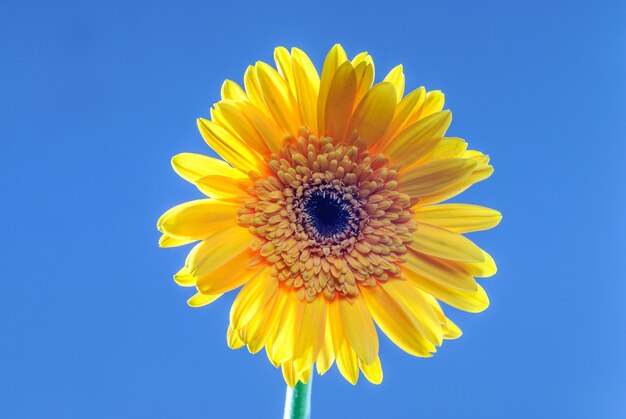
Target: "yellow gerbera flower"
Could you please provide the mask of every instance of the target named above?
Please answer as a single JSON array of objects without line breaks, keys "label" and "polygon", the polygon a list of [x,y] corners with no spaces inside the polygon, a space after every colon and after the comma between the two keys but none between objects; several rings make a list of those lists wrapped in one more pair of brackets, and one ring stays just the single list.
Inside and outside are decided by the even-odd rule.
[{"label": "yellow gerbera flower", "polygon": [[211,110],[211,120],[197,120],[203,139],[226,161],[191,153],[179,154],[171,160],[175,171],[210,198],[183,203],[167,211],[157,222],[163,248],[199,241],[174,279],[181,286],[196,287],[198,292],[188,302],[195,307],[211,303],[222,295],[243,285],[231,308],[227,337],[230,348],[246,346],[253,354],[264,348],[270,361],[281,368],[288,385],[308,381],[314,364],[321,375],[335,362],[345,379],[356,384],[360,369],[371,383],[383,380],[375,324],[398,346],[414,356],[429,357],[444,340],[460,337],[461,330],[445,316],[437,300],[469,312],[480,312],[489,305],[487,295],[473,277],[489,277],[497,271],[492,257],[460,234],[494,227],[502,217],[496,210],[465,204],[436,205],[491,175],[488,155],[467,149],[464,139],[444,136],[452,118],[441,92],[419,88],[404,96],[404,73],[400,65],[374,86],[374,63],[366,52],[349,60],[341,46],[335,45],[328,53],[320,76],[306,54],[298,49],[275,49],[276,70],[264,62],[248,67],[244,77],[245,90],[229,79],[222,85],[222,99]]}]

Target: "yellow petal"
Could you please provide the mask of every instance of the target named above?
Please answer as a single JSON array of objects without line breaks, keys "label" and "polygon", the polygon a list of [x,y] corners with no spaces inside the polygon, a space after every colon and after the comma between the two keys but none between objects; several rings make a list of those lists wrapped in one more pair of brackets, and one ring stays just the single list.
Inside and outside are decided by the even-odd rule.
[{"label": "yellow petal", "polygon": [[286,382],[289,387],[293,387],[296,385],[297,381],[295,369],[293,367],[293,363],[291,362],[286,362],[282,364],[281,365],[283,376]]},{"label": "yellow petal", "polygon": [[359,375],[358,358],[356,354],[353,349],[349,346],[345,340],[344,340],[339,350],[336,355],[337,366],[339,370],[346,380],[348,380],[351,384],[356,385]]},{"label": "yellow petal", "polygon": [[500,222],[502,215],[498,211],[488,208],[480,206],[467,204],[443,204],[416,208],[414,217],[416,221],[435,225],[457,233],[462,233],[486,230],[494,227]]},{"label": "yellow petal", "polygon": [[276,362],[273,358],[271,354],[271,347],[268,341],[268,345],[265,346],[265,351],[269,361],[275,368],[279,368],[281,366],[280,363]]},{"label": "yellow petal", "polygon": [[[474,184],[488,178],[493,172],[493,167],[486,164],[477,163],[469,176],[466,177],[456,183],[452,182],[451,185],[427,196],[421,196],[417,204],[421,206],[424,205],[432,205],[449,199],[459,194],[467,189]],[[468,161],[476,163],[474,160],[466,160]],[[446,159],[450,161],[455,159]]]},{"label": "yellow petal", "polygon": [[324,135],[332,138],[337,141],[345,140],[346,131],[351,115],[356,92],[356,78],[354,70],[350,62],[345,61],[337,70],[330,86],[325,106],[324,129]]},{"label": "yellow petal", "polygon": [[253,66],[249,66],[246,70],[244,77],[244,84],[247,95],[254,106],[270,117],[271,115],[267,106],[265,103],[261,90],[257,76],[257,69]]},{"label": "yellow petal", "polygon": [[[174,281],[179,285],[185,287],[189,287],[196,286],[196,278],[188,271],[187,267],[182,267],[174,276]],[[212,294],[219,294],[217,292]]]},{"label": "yellow petal", "polygon": [[480,163],[484,164],[488,164],[490,160],[489,156],[482,153],[482,152],[475,150],[468,150],[464,153],[463,157],[466,158],[470,158]]},{"label": "yellow petal", "polygon": [[189,271],[195,276],[200,276],[216,270],[249,248],[251,240],[255,237],[247,230],[237,225],[233,225],[218,232],[210,236],[193,249],[190,254],[189,263]]},{"label": "yellow petal", "polygon": [[239,337],[236,331],[229,325],[228,329],[227,330],[227,344],[229,348],[234,349],[238,349],[244,346],[246,344]]},{"label": "yellow petal", "polygon": [[276,292],[258,311],[243,328],[236,329],[240,337],[246,344],[250,353],[254,354],[259,352],[263,347],[263,343],[259,341],[258,337],[259,337],[264,326],[264,324],[275,302],[278,293]]},{"label": "yellow petal", "polygon": [[324,121],[325,115],[325,109],[327,101],[329,89],[334,78],[336,70],[345,62],[348,61],[347,55],[341,45],[335,44],[331,49],[327,55],[324,63],[320,80],[318,97],[317,116],[318,136],[323,136],[325,129],[325,125]]},{"label": "yellow petal", "polygon": [[262,158],[255,152],[251,150],[247,144],[243,143],[241,139],[237,138],[224,128],[217,124],[199,117],[198,122],[198,127],[204,139],[211,148],[225,160],[244,173],[255,172],[264,169]]},{"label": "yellow petal", "polygon": [[241,100],[248,101],[249,99],[245,92],[238,84],[233,81],[229,80],[225,80],[222,86],[221,91],[221,95],[222,99],[233,100]]},{"label": "yellow petal", "polygon": [[298,299],[294,291],[287,291],[287,299],[276,332],[272,346],[273,353],[272,354],[274,360],[280,363],[285,362],[293,358],[295,344],[296,332],[298,330],[303,317],[306,301],[302,302]]},{"label": "yellow petal", "polygon": [[337,367],[341,373],[348,381],[354,385],[358,380],[359,371],[358,360],[356,353],[349,344],[346,338],[339,312],[339,304],[337,297],[333,301],[329,302],[329,314],[331,317],[331,332],[333,340],[333,346],[336,358]]},{"label": "yellow petal", "polygon": [[259,273],[259,267],[251,268],[246,267],[247,262],[251,259],[253,254],[252,250],[247,249],[236,256],[220,267],[206,274],[196,277],[195,282],[199,291],[208,294],[225,293],[239,287],[247,282]]},{"label": "yellow petal", "polygon": [[288,134],[279,127],[274,120],[266,115],[257,108],[248,102],[237,101],[233,103],[236,107],[238,112],[244,116],[256,132],[261,141],[265,144],[262,149],[271,151],[272,152],[279,152],[283,147],[284,141]]},{"label": "yellow petal", "polygon": [[470,240],[461,235],[439,227],[424,223],[418,222],[416,231],[412,235],[413,240],[409,245],[410,248],[422,253],[440,258],[464,262],[479,263],[484,261],[483,251]]},{"label": "yellow petal", "polygon": [[261,155],[269,154],[270,150],[263,138],[259,133],[254,125],[251,121],[254,117],[249,116],[249,112],[245,112],[250,108],[266,119],[270,119],[265,114],[248,101],[241,101],[223,100],[215,105],[215,109],[212,115],[214,120],[227,129],[230,133],[238,138],[241,143],[244,143]]},{"label": "yellow petal", "polygon": [[486,252],[482,250],[484,261],[480,263],[465,263],[457,262],[461,267],[471,275],[475,277],[489,277],[494,275],[497,271],[497,267],[492,257]]},{"label": "yellow petal", "polygon": [[164,213],[157,222],[157,229],[171,237],[182,240],[201,240],[222,229],[235,225],[238,208],[237,205],[216,200],[203,199],[191,201],[175,206]]},{"label": "yellow petal", "polygon": [[372,62],[372,58],[371,57],[367,51],[363,51],[363,52],[358,53],[351,61],[354,67],[363,62],[368,63]]},{"label": "yellow petal", "polygon": [[398,65],[391,70],[384,79],[383,81],[392,83],[395,88],[397,102],[400,102],[402,98],[404,93],[405,83],[405,76],[403,72],[403,65]]},{"label": "yellow petal", "polygon": [[303,125],[309,128],[313,133],[317,133],[317,103],[320,81],[319,76],[313,64],[307,55],[301,50],[297,48],[292,48],[292,62],[293,66],[294,82]]},{"label": "yellow petal", "polygon": [[443,136],[451,123],[451,113],[448,111],[444,111],[421,120],[402,131],[388,144],[384,151],[385,156],[389,158],[391,164],[400,166],[401,170],[416,162],[429,153],[437,144]]},{"label": "yellow petal", "polygon": [[261,349],[269,340],[272,335],[276,330],[277,324],[280,319],[280,315],[285,306],[286,298],[285,292],[279,287],[273,298],[273,302],[272,306],[268,303],[264,309],[265,313],[263,323],[260,328],[258,335],[255,336],[253,341],[249,342],[249,349],[254,353]]},{"label": "yellow petal", "polygon": [[247,178],[234,179],[217,175],[210,175],[202,178],[196,182],[200,190],[208,196],[218,198],[227,198],[238,197],[244,199],[249,198],[248,189],[254,184]]},{"label": "yellow petal", "polygon": [[449,319],[446,318],[446,324],[445,326],[447,329],[446,335],[443,337],[446,339],[456,339],[462,336],[462,330],[454,323]]},{"label": "yellow petal", "polygon": [[472,276],[463,269],[454,263],[431,257],[422,254],[414,251],[410,249],[406,254],[406,259],[405,268],[432,281],[447,287],[466,292],[472,292],[476,291],[478,285]]},{"label": "yellow petal", "polygon": [[396,104],[396,94],[394,86],[390,83],[384,82],[376,85],[368,92],[358,105],[355,110],[348,128],[348,135],[350,135],[356,130],[360,138],[364,140],[369,145],[373,145],[380,139],[387,129],[394,115]]},{"label": "yellow petal", "polygon": [[296,135],[301,124],[298,108],[295,99],[289,89],[287,82],[281,78],[277,71],[266,63],[259,62],[256,64],[257,70],[257,78],[266,104],[271,114],[278,125],[286,132]]},{"label": "yellow petal", "polygon": [[199,307],[207,305],[218,299],[222,294],[212,295],[206,295],[201,293],[197,293],[190,298],[187,302],[190,307]]},{"label": "yellow petal", "polygon": [[433,296],[425,292],[421,294],[429,301],[432,308],[435,312],[440,322],[443,333],[443,339],[456,339],[462,335],[461,329],[448,318],[445,315],[441,306],[437,300]]},{"label": "yellow petal", "polygon": [[319,375],[323,375],[331,367],[334,362],[335,358],[333,346],[330,318],[328,314],[328,303],[326,307],[327,312],[324,339],[324,341],[319,354],[316,363],[316,367]]},{"label": "yellow petal", "polygon": [[181,153],[174,156],[171,161],[172,166],[175,172],[181,177],[187,181],[194,184],[200,179],[206,176],[213,175],[217,175],[235,179],[247,178],[246,174],[228,165],[225,161],[204,155],[192,153]]},{"label": "yellow petal", "polygon": [[345,299],[339,299],[338,304],[338,311],[344,332],[348,341],[361,360],[366,364],[371,364],[378,356],[378,338],[372,318],[362,297],[359,294],[351,303]]},{"label": "yellow petal", "polygon": [[409,313],[380,286],[359,288],[364,297],[366,303],[376,322],[380,328],[395,344],[408,353],[420,357],[427,357],[431,356],[431,352],[435,351],[435,346],[423,336],[421,334],[416,323],[417,319]]},{"label": "yellow petal", "polygon": [[479,284],[474,292],[467,292],[460,291],[446,286],[439,282],[433,281],[415,273],[405,268],[403,275],[406,279],[420,289],[438,299],[451,306],[461,310],[474,313],[484,311],[489,305],[489,300],[483,288]]},{"label": "yellow petal", "polygon": [[402,307],[403,312],[408,313],[415,318],[415,325],[418,331],[431,342],[436,345],[441,345],[443,338],[443,333],[439,319],[429,302],[422,292],[407,281],[395,280],[391,280],[379,285]]},{"label": "yellow petal", "polygon": [[380,360],[377,356],[375,361],[371,364],[367,365],[360,361],[359,362],[359,366],[361,370],[367,379],[373,384],[380,384],[383,379],[383,373]]},{"label": "yellow petal", "polygon": [[374,148],[377,151],[384,150],[390,141],[392,141],[398,134],[400,132],[409,126],[407,122],[411,115],[419,110],[424,101],[426,95],[424,87],[420,87],[410,93],[399,102],[397,106],[392,120],[386,132],[383,137]]},{"label": "yellow petal", "polygon": [[302,320],[295,342],[293,363],[296,371],[301,372],[310,369],[318,355],[323,343],[325,330],[326,318],[326,304],[324,296],[318,296],[312,301],[306,303]]},{"label": "yellow petal", "polygon": [[196,240],[183,239],[179,239],[171,237],[163,233],[159,240],[159,247],[164,248],[176,247],[188,244],[193,242]]},{"label": "yellow petal", "polygon": [[[478,162],[475,169],[472,173],[471,176],[462,183],[462,186],[466,186],[468,187],[476,183],[486,179],[492,175],[494,170],[492,165],[487,164]],[[474,158],[472,161],[476,161]]]},{"label": "yellow petal", "polygon": [[299,373],[297,376],[298,381],[302,382],[302,383],[306,384],[309,382],[312,370],[312,368],[310,368],[306,370]]},{"label": "yellow petal", "polygon": [[274,58],[278,71],[280,75],[286,82],[294,98],[296,94],[296,89],[293,70],[292,62],[292,58],[288,50],[281,46],[274,49]]},{"label": "yellow petal", "polygon": [[[463,187],[468,187],[474,184],[482,181],[486,179],[493,174],[493,166],[485,163],[476,163],[476,169],[472,172],[471,176],[463,181],[460,186]],[[477,161],[472,159],[471,161]]]},{"label": "yellow petal", "polygon": [[424,104],[421,109],[419,116],[420,119],[428,117],[428,116],[441,111],[443,108],[445,101],[445,96],[441,91],[435,90],[427,93]]},{"label": "yellow petal", "polygon": [[267,267],[258,271],[256,276],[249,280],[238,294],[231,307],[230,316],[230,322],[235,329],[239,329],[245,326],[273,296],[278,288],[278,281],[275,277],[271,275],[270,269]]},{"label": "yellow petal", "polygon": [[454,137],[446,137],[441,140],[428,156],[425,157],[424,160],[440,160],[450,158],[461,158],[463,157],[468,145],[463,139]]},{"label": "yellow petal", "polygon": [[399,181],[403,192],[414,198],[421,198],[440,193],[451,187],[455,187],[471,175],[477,165],[475,161],[466,159],[446,159],[420,164],[414,165],[400,172],[399,177]]},{"label": "yellow petal", "polygon": [[355,106],[358,105],[368,92],[372,86],[374,79],[374,66],[371,57],[366,54],[366,57],[361,61],[355,63],[355,60],[352,61],[353,67],[355,68],[355,72],[357,83],[355,102]]}]

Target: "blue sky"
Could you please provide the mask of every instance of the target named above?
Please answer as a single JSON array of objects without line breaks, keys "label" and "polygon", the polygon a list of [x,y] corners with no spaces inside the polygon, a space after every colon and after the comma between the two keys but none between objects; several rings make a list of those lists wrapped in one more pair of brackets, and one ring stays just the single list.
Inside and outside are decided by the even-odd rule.
[{"label": "blue sky", "polygon": [[425,360],[406,355],[384,338],[380,348],[386,380],[378,387],[361,380],[355,388],[342,379],[336,370],[314,380],[313,413],[316,418],[556,418],[616,418],[626,416],[624,278],[624,133],[626,129],[626,4],[618,1],[590,2],[373,2],[339,1],[254,3],[229,2],[20,2],[0,4],[0,183],[3,238],[0,245],[3,276],[0,297],[0,418],[208,418],[281,417],[284,379],[262,356],[226,348],[225,334],[232,295],[200,310],[185,305],[191,291],[176,286],[170,278],[182,263],[187,249],[158,249],[155,220],[168,207],[200,195],[171,171],[169,157],[183,151],[209,153],[196,128],[195,118],[207,115],[225,77],[240,81],[245,67],[257,60],[270,61],[275,45],[297,46],[308,52],[318,67],[332,44],[340,41],[351,55],[367,49],[374,57],[379,76],[403,62],[408,86],[443,90],[454,116],[450,134],[466,138],[473,147],[490,154],[496,170],[492,178],[467,192],[460,200],[501,209],[505,219],[496,230],[471,235],[474,240],[492,253],[501,268],[495,277],[482,281],[491,298],[491,308],[478,316],[448,309],[449,315],[465,331],[461,340],[446,342],[435,357]]}]

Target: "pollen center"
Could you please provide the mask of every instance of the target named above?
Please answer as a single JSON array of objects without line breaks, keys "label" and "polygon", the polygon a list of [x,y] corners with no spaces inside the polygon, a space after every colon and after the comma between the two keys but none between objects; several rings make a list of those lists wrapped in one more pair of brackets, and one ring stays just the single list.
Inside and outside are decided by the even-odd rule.
[{"label": "pollen center", "polygon": [[304,204],[304,218],[307,225],[307,229],[312,238],[319,239],[326,239],[335,237],[341,234],[345,234],[349,227],[349,221],[356,218],[350,206],[342,199],[337,192],[326,192],[322,190],[318,190],[308,196]]},{"label": "pollen center", "polygon": [[335,185],[331,184],[309,187],[303,194],[303,199],[296,203],[296,212],[298,216],[298,220],[304,228],[310,240],[318,246],[335,246],[340,245],[350,238],[358,236],[361,218],[365,218],[366,214],[360,210],[360,204],[346,189],[345,185],[340,183]]}]

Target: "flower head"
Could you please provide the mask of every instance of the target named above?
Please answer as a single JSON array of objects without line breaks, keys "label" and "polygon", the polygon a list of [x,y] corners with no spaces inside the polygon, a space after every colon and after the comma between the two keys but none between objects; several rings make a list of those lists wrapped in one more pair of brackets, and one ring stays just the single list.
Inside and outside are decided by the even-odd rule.
[{"label": "flower head", "polygon": [[162,247],[178,246],[198,241],[174,279],[181,286],[196,287],[197,293],[188,301],[192,307],[211,303],[224,293],[242,286],[231,308],[228,343],[233,349],[246,345],[253,354],[264,348],[272,364],[281,367],[288,385],[308,381],[314,364],[322,375],[335,362],[346,380],[356,383],[360,369],[372,383],[382,382],[376,325],[398,346],[414,356],[429,357],[444,340],[460,337],[461,330],[445,316],[438,300],[465,311],[480,312],[488,306],[488,297],[474,278],[494,275],[497,267],[490,256],[461,234],[494,227],[502,216],[495,210],[467,204],[438,204],[490,176],[493,170],[486,155],[468,149],[464,139],[444,136],[452,118],[441,92],[419,88],[404,96],[404,78],[401,65],[393,69],[382,82],[373,85],[375,64],[366,52],[349,61],[342,47],[336,44],[327,55],[320,77],[306,54],[298,49],[275,49],[276,70],[264,62],[248,68],[244,77],[245,90],[229,79],[222,85],[222,98],[211,111],[211,120],[197,120],[203,139],[226,161],[187,152],[173,157],[174,171],[198,187],[208,198],[184,203],[167,211],[158,221]]}]

